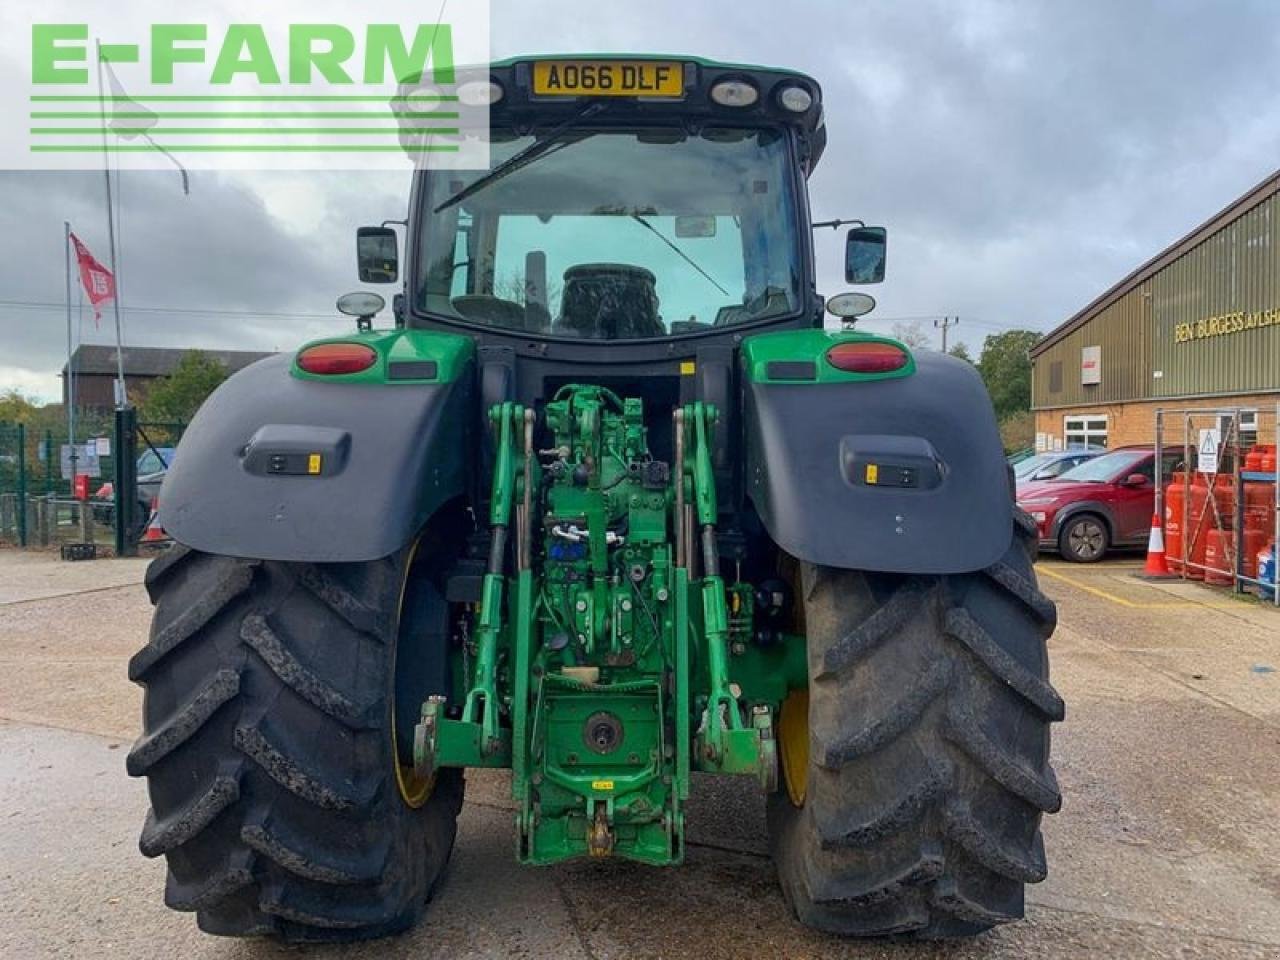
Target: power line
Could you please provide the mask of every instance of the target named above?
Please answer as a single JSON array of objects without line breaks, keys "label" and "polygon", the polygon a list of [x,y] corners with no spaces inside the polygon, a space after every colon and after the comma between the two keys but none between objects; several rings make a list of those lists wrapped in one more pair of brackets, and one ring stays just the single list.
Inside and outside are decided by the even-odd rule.
[{"label": "power line", "polygon": [[[885,323],[898,322],[919,322],[928,321],[933,322],[948,319],[942,315],[915,315],[883,317],[870,314],[860,318],[860,323],[877,322]],[[967,315],[963,319],[967,326],[975,326],[1000,332],[1005,332],[1016,329],[1032,329],[1012,323],[1001,323],[977,319]],[[952,324],[958,322],[960,318],[952,315]]]},{"label": "power line", "polygon": [[[123,308],[125,313],[175,315],[268,318],[312,320],[310,319],[330,320],[341,319],[334,313],[263,311],[242,309],[139,306],[129,304]],[[935,322],[949,319],[942,315],[909,315],[885,317],[872,314],[861,318],[859,323]],[[65,310],[65,303],[48,301],[0,299],[0,307],[36,310]],[[966,326],[975,326],[1000,332],[1016,329],[1028,329],[1014,324],[1003,324],[964,316]],[[951,326],[959,322],[959,317],[951,316]]]},{"label": "power line", "polygon": [[[297,319],[336,319],[336,313],[319,313],[258,311],[239,309],[209,308],[148,307],[129,305],[124,308],[126,312],[140,313],[193,315],[200,316],[234,316]],[[54,309],[61,310],[65,308],[65,304],[45,301],[33,301],[0,299],[0,307],[10,307],[18,309],[35,309],[39,310]]]}]

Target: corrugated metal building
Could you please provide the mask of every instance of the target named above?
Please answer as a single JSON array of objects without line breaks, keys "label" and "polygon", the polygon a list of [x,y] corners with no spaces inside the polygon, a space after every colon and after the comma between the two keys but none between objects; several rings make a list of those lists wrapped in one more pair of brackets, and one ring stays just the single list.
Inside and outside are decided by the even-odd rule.
[{"label": "corrugated metal building", "polygon": [[1031,351],[1033,373],[1032,396],[1038,447],[1053,449],[1088,442],[1112,447],[1154,439],[1154,410],[1212,406],[1272,409],[1280,397],[1280,170],[1233,204],[1142,266],[1046,336]]}]

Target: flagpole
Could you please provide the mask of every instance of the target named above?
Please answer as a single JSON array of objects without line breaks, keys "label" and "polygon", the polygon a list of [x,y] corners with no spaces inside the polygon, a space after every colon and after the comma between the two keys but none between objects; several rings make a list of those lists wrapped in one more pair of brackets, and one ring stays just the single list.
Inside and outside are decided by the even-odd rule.
[{"label": "flagpole", "polygon": [[103,162],[106,196],[110,270],[115,280],[115,294],[112,298],[115,326],[117,371],[116,400],[117,410],[128,406],[123,363],[120,305],[120,285],[117,268],[115,226],[108,147],[101,48],[100,41],[96,41],[97,69],[102,130]]},{"label": "flagpole", "polygon": [[[71,464],[74,484],[76,459],[75,440],[75,393],[74,386],[72,305],[71,294],[72,289],[71,270],[71,245],[70,240],[71,230],[69,221],[64,221],[64,249],[66,285],[67,347],[66,401],[68,426],[68,444],[70,448]],[[45,453],[50,463],[53,454],[52,449],[47,449]]]}]

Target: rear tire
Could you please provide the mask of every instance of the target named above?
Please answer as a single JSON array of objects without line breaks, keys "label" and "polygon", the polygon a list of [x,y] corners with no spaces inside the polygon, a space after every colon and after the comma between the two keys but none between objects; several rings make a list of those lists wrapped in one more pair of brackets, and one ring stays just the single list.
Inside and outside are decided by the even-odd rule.
[{"label": "rear tire", "polygon": [[[129,677],[145,687],[144,732],[128,756],[128,773],[147,777],[151,806],[139,845],[144,855],[167,857],[166,905],[195,913],[202,931],[229,936],[272,935],[291,942],[376,938],[413,925],[440,878],[451,851],[464,788],[460,770],[442,770],[421,806],[411,807],[397,781],[397,757],[404,754],[404,730],[393,734],[397,655],[443,665],[448,641],[430,600],[424,604],[413,550],[363,564],[294,564],[206,555],[177,545],[150,565],[145,583],[156,608],[149,642],[129,663]],[[424,628],[412,610],[433,609]]]},{"label": "rear tire", "polygon": [[[801,923],[825,932],[858,936],[904,934],[928,938],[972,935],[1023,916],[1023,886],[1047,875],[1039,820],[1061,806],[1059,789],[1048,761],[1051,723],[1064,717],[1063,702],[1048,682],[1047,640],[1057,620],[1053,603],[1037,589],[1031,566],[1036,544],[1035,524],[1019,515],[1010,549],[999,563],[980,573],[949,577],[872,574],[800,564],[809,672],[807,750],[782,728],[779,735],[787,781],[769,800],[771,847],[785,897]],[[788,769],[807,771],[800,791]]]}]

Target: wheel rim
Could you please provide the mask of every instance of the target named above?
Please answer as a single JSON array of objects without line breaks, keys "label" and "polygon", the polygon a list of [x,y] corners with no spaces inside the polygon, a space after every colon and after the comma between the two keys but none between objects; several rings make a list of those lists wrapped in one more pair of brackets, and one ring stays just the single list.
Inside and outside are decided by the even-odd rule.
[{"label": "wheel rim", "polygon": [[399,669],[401,664],[400,645],[407,630],[403,615],[409,585],[420,541],[415,541],[406,564],[405,575],[400,588],[396,614],[396,648],[393,655],[390,703],[390,722],[391,751],[398,790],[403,801],[411,808],[419,808],[429,800],[435,786],[436,776],[434,772],[427,776],[420,775],[415,769],[413,764],[404,762],[400,734],[397,728],[397,691],[400,685]]},{"label": "wheel rim", "polygon": [[1105,532],[1097,522],[1086,520],[1073,525],[1068,534],[1068,540],[1071,550],[1074,555],[1083,559],[1092,559],[1100,554],[1105,544]]},{"label": "wheel rim", "polygon": [[779,717],[778,742],[784,781],[791,802],[797,807],[803,806],[807,792],[809,756],[809,731],[808,727],[809,699],[808,689],[792,690],[782,705]]}]

